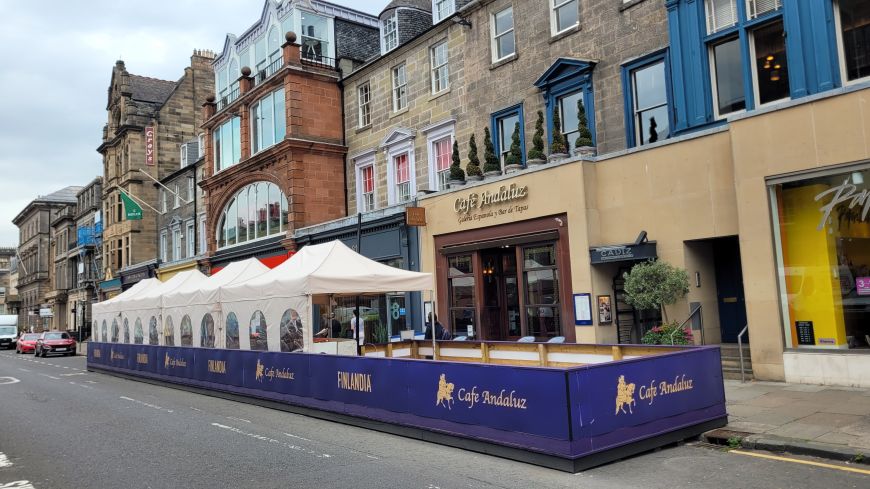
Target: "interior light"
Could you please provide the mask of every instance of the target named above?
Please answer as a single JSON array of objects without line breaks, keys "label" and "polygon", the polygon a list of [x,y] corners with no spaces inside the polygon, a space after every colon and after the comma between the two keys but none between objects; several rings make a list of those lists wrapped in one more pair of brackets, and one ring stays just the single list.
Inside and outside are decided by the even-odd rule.
[{"label": "interior light", "polygon": [[779,64],[775,64],[774,67],[774,69],[778,69],[777,70],[781,68],[781,65]]},{"label": "interior light", "polygon": [[770,76],[770,81],[778,81],[780,80],[779,71],[777,70],[772,70]]},{"label": "interior light", "polygon": [[853,184],[858,185],[863,184],[864,182],[864,177],[862,172],[856,171],[857,172],[853,172],[851,176]]},{"label": "interior light", "polygon": [[771,61],[774,60],[774,56],[772,55],[768,55],[766,58],[767,61]]}]

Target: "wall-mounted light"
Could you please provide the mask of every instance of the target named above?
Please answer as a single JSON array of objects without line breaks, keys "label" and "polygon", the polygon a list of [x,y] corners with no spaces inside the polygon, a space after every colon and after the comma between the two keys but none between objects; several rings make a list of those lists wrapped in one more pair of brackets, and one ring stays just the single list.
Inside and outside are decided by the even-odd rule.
[{"label": "wall-mounted light", "polygon": [[695,273],[695,286],[699,288],[700,286],[701,288],[701,278],[700,273],[701,272],[697,271]]}]

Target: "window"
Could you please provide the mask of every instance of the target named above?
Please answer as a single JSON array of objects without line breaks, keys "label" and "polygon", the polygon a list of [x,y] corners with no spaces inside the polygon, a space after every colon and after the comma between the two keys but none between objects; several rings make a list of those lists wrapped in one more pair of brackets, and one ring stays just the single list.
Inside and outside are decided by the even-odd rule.
[{"label": "window", "polygon": [[195,256],[195,247],[196,241],[195,234],[195,230],[193,221],[189,221],[186,226],[186,257],[189,258]]},{"label": "window", "polygon": [[303,11],[301,17],[302,34],[301,37],[301,53],[304,58],[316,61],[322,61],[323,56],[330,57],[328,26],[329,23],[327,18],[322,16]]},{"label": "window", "polygon": [[503,168],[506,162],[507,157],[511,150],[513,134],[515,130],[519,131],[521,158],[518,164],[522,164],[525,159],[524,123],[521,104],[493,114],[492,119],[493,146]]},{"label": "window", "polygon": [[452,135],[448,135],[432,142],[431,147],[434,172],[436,176],[435,181],[435,190],[447,190],[450,174],[450,170],[452,151]]},{"label": "window", "polygon": [[553,34],[557,34],[567,30],[579,24],[578,0],[551,0],[551,29]]},{"label": "window", "polygon": [[395,200],[400,203],[410,200],[410,190],[411,186],[410,182],[409,159],[407,153],[393,157],[395,181]]},{"label": "window", "polygon": [[175,184],[174,199],[174,203],[173,208],[178,208],[180,205],[180,187],[178,183]]},{"label": "window", "polygon": [[472,255],[467,254],[448,257],[448,276],[449,326],[454,335],[467,335],[471,337],[476,336],[474,326],[477,322],[475,310],[475,282]]},{"label": "window", "polygon": [[747,15],[749,19],[755,18],[767,13],[781,8],[781,0],[746,0],[747,4]]},{"label": "window", "polygon": [[837,5],[837,29],[840,43],[839,47],[840,51],[842,78],[845,82],[850,82],[870,76],[870,4],[865,0],[838,0]]},{"label": "window", "polygon": [[733,26],[738,22],[737,9],[736,0],[705,0],[705,5],[707,24],[707,33],[711,34]]},{"label": "window", "polygon": [[241,117],[234,117],[214,130],[214,150],[215,172],[218,172],[231,166],[238,163],[241,158],[240,131]]},{"label": "window", "polygon": [[760,27],[752,32],[753,75],[756,105],[762,105],[779,100],[786,99],[790,96],[788,73],[788,64],[785,54],[785,39],[782,20]]},{"label": "window", "polygon": [[182,168],[187,165],[188,148],[186,143],[182,143],[180,147],[180,167],[183,167]]},{"label": "window", "polygon": [[267,182],[255,182],[239,190],[225,207],[218,222],[216,237],[219,249],[253,240],[278,235],[287,230],[288,216],[288,205],[285,195],[275,184]]},{"label": "window", "polygon": [[250,347],[251,350],[260,351],[268,351],[267,340],[267,326],[264,314],[258,310],[252,315],[249,327]]},{"label": "window", "polygon": [[[574,146],[574,143],[577,138],[579,133],[578,124],[579,120],[578,116],[579,112],[578,102],[583,100],[583,91],[577,91],[556,98],[559,107],[562,126],[560,129],[564,135],[569,149]],[[587,110],[587,124],[589,117],[589,113]]]},{"label": "window", "polygon": [[370,211],[375,209],[375,198],[374,165],[370,164],[358,169],[358,177],[360,190],[360,197],[358,203],[359,211]]},{"label": "window", "polygon": [[433,6],[432,10],[433,14],[433,22],[437,23],[443,20],[453,14],[455,10],[455,0],[433,0]]},{"label": "window", "polygon": [[167,231],[162,231],[160,235],[160,257],[161,261],[166,262],[168,257],[167,252]]},{"label": "window", "polygon": [[215,346],[214,319],[210,313],[206,313],[201,321],[200,340],[200,346],[207,348],[214,348]]},{"label": "window", "polygon": [[239,330],[238,320],[235,313],[231,312],[227,315],[226,322],[226,328],[225,349],[240,349]]},{"label": "window", "polygon": [[164,330],[164,346],[174,346],[174,325],[171,316],[167,316],[165,319]]},{"label": "window", "polygon": [[188,177],[187,180],[188,185],[187,186],[187,190],[188,203],[192,202],[195,198],[195,191],[194,178],[192,177]]},{"label": "window", "polygon": [[371,109],[370,105],[371,101],[371,94],[369,82],[366,82],[358,87],[358,98],[359,112],[358,110],[359,127],[365,127],[371,125]]},{"label": "window", "polygon": [[393,68],[392,72],[393,92],[393,111],[397,112],[407,107],[407,91],[406,68],[405,62]]},{"label": "window", "polygon": [[561,125],[560,129],[563,133],[567,132],[566,139],[570,150],[575,144],[578,131],[578,102],[582,101],[587,116],[587,126],[590,131],[594,144],[596,139],[595,130],[594,98],[592,88],[592,73],[593,65],[585,61],[568,58],[560,58],[533,84],[543,92],[546,103],[547,139],[546,144],[552,143],[554,115],[555,109],[559,108]]},{"label": "window", "polygon": [[252,153],[257,153],[282,141],[286,133],[286,118],[284,89],[282,88],[267,95],[255,103],[251,109]]},{"label": "window", "polygon": [[449,85],[448,52],[447,47],[447,42],[446,40],[430,48],[430,52],[432,77],[432,93],[435,94],[447,89]]},{"label": "window", "polygon": [[746,100],[744,92],[742,74],[742,65],[739,42],[739,38],[732,38],[711,47],[711,61],[714,83],[714,101],[717,117],[746,109]]},{"label": "window", "polygon": [[556,261],[556,244],[546,244],[523,248],[523,257],[524,261],[523,272],[525,295],[526,314],[529,334],[536,337],[551,337],[561,335],[561,329],[559,290],[559,273]]},{"label": "window", "polygon": [[206,219],[204,215],[200,217],[199,224],[199,254],[205,254],[207,247],[207,241],[205,232],[206,224]]},{"label": "window", "polygon": [[663,56],[649,64],[633,69],[629,69],[630,95],[630,100],[629,104],[632,116],[629,123],[631,146],[637,146],[656,142],[669,138],[671,132],[666,79],[666,64]]},{"label": "window", "polygon": [[192,346],[193,333],[191,321],[189,315],[184,315],[181,321],[180,326],[180,340],[181,338],[180,346]]},{"label": "window", "polygon": [[267,53],[266,36],[264,35],[255,41],[254,45],[255,67],[254,73],[257,73],[265,69],[268,64],[267,57]]},{"label": "window", "polygon": [[516,53],[515,42],[513,16],[512,7],[509,7],[493,15],[492,30],[492,39],[493,61],[502,60]]},{"label": "window", "polygon": [[280,35],[278,26],[273,26],[270,30],[268,36],[268,44],[269,60],[270,64],[282,58],[282,53],[280,47]]},{"label": "window", "polygon": [[173,252],[172,257],[173,261],[177,261],[181,259],[182,245],[182,235],[180,229],[174,229],[172,232],[172,240]]},{"label": "window", "polygon": [[159,190],[159,202],[161,210],[164,214],[167,210],[166,198],[166,194],[165,189],[161,187]]},{"label": "window", "polygon": [[386,53],[397,47],[398,43],[397,12],[392,15],[392,16],[385,19],[382,25],[382,53]]}]

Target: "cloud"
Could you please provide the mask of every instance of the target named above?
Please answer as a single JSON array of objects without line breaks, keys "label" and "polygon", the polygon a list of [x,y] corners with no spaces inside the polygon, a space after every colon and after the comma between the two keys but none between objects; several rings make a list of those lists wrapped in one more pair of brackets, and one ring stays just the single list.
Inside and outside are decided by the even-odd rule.
[{"label": "cloud", "polygon": [[[106,114],[107,91],[114,62],[123,57],[129,71],[134,74],[172,80],[180,78],[194,48],[220,51],[227,32],[240,34],[258,20],[265,1],[242,2],[237,0],[153,0],[149,2],[106,0],[36,2],[0,0],[3,22],[0,32],[0,45],[4,46],[3,62],[0,66],[0,85],[4,92],[4,109],[0,114],[0,247],[18,243],[18,229],[10,222],[31,200],[69,185],[85,185],[102,172],[102,159],[95,149],[100,145]],[[336,3],[377,15],[389,0],[335,0]]]}]

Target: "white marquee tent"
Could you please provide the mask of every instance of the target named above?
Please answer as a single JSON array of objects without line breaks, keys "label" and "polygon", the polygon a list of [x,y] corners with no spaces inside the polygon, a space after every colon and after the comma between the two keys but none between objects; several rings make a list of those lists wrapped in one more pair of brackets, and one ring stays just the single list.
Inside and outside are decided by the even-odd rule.
[{"label": "white marquee tent", "polygon": [[159,286],[151,288],[119,304],[124,309],[120,313],[118,320],[123,331],[132,326],[134,330],[133,338],[137,337],[141,330],[145,344],[152,343],[156,332],[158,339],[158,344],[171,346],[180,344],[180,335],[175,324],[170,320],[162,321],[164,299],[175,291],[184,286],[203,282],[208,278],[197,270],[189,270],[177,274]]},{"label": "white marquee tent", "polygon": [[108,326],[117,315],[124,310],[124,305],[126,301],[130,299],[162,285],[164,283],[156,278],[149,278],[138,282],[129,289],[110,299],[97,303],[93,304],[92,309],[93,327],[92,334],[100,341],[109,341],[108,330]]}]

